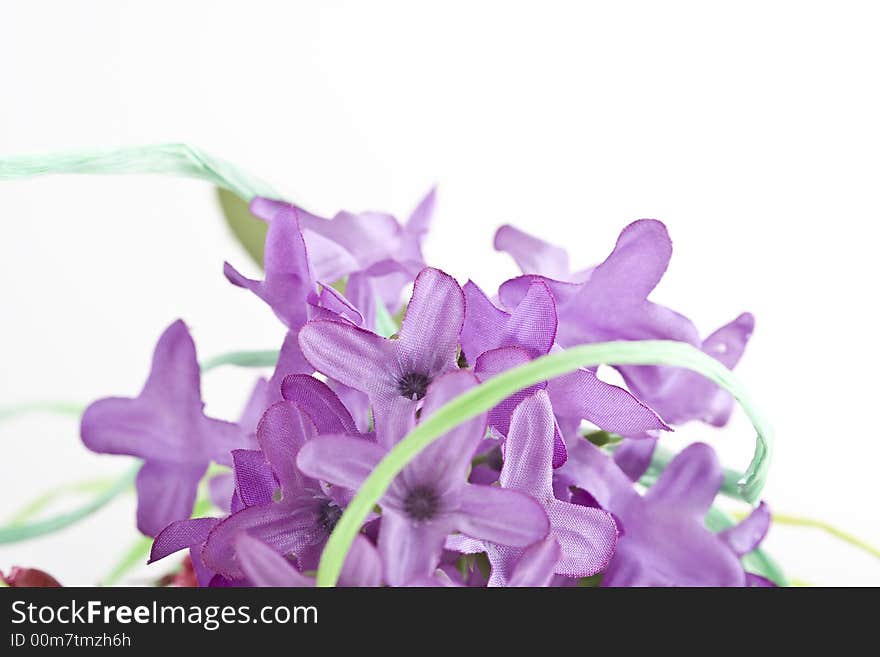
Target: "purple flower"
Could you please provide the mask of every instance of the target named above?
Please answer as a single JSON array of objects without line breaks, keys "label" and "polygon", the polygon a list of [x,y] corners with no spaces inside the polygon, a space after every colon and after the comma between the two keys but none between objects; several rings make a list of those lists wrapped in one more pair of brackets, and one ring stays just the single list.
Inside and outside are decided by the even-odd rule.
[{"label": "purple flower", "polygon": [[[239,450],[235,452],[234,468],[236,483],[232,507],[233,513],[212,528],[206,539],[201,555],[207,567],[232,581],[242,578],[241,567],[236,558],[234,537],[243,531],[270,545],[278,552],[295,558],[301,569],[316,568],[324,544],[335,526],[350,495],[343,490],[328,490],[318,481],[302,474],[296,465],[297,452],[320,433],[356,432],[353,421],[344,406],[326,385],[309,375],[292,375],[283,380],[282,391],[285,399],[272,405],[263,416],[256,432],[261,451]],[[373,445],[365,436],[352,439]]]},{"label": "purple flower", "polygon": [[418,275],[402,327],[396,339],[386,339],[345,322],[320,320],[310,322],[300,330],[299,339],[302,352],[315,369],[336,381],[364,393],[371,403],[378,440],[386,448],[401,439],[413,425],[415,414],[431,382],[446,372],[455,369],[460,333],[464,319],[464,296],[460,287],[452,277],[436,269],[426,268]]},{"label": "purple flower", "polygon": [[[547,517],[540,505],[529,496],[518,491],[467,483],[470,460],[485,431],[485,416],[479,416],[464,423],[430,445],[411,461],[395,479],[381,500],[382,515],[378,544],[388,583],[395,586],[432,576],[439,562],[447,536],[454,532],[496,544],[524,547],[545,537],[548,530]],[[387,453],[387,448],[348,436],[322,436],[302,447],[297,460],[300,469],[311,476],[355,490]],[[426,418],[446,402],[477,384],[475,377],[465,370],[444,375],[431,384],[421,415]]]},{"label": "purple flower", "polygon": [[[312,587],[316,584],[314,579],[301,573],[282,555],[265,543],[245,533],[240,533],[235,540],[236,555],[248,582],[257,587]],[[376,548],[362,535],[357,535],[346,558],[339,576],[338,585],[342,587],[377,587],[382,585],[382,564]]]},{"label": "purple flower", "polygon": [[391,215],[374,212],[355,214],[343,211],[329,219],[319,217],[293,205],[267,199],[255,199],[250,206],[253,213],[271,223],[281,214],[293,212],[298,219],[315,276],[318,280],[330,282],[346,279],[346,295],[364,316],[364,326],[375,329],[376,303],[383,302],[390,313],[395,314],[401,307],[401,292],[425,266],[420,245],[428,229],[435,202],[435,190],[432,189],[411,214],[407,222],[402,225]]},{"label": "purple flower", "polygon": [[569,459],[559,475],[588,493],[589,497],[619,520],[621,532],[614,555],[603,577],[602,586],[744,586],[747,578],[738,557],[757,547],[769,527],[769,514],[763,505],[739,525],[717,535],[706,528],[704,519],[722,483],[723,473],[714,451],[702,442],[690,445],[673,459],[652,487],[643,495],[637,494],[632,482],[607,455],[586,440],[569,446]]},{"label": "purple flower", "polygon": [[320,283],[313,277],[308,255],[295,209],[281,204],[269,223],[264,252],[265,279],[261,281],[246,278],[228,263],[224,263],[224,272],[228,280],[235,285],[249,290],[267,303],[290,332],[282,348],[282,354],[285,364],[283,374],[296,373],[311,373],[312,369],[302,356],[296,337],[299,330],[310,318],[319,317],[341,318],[359,325],[363,318],[352,305],[329,285]]},{"label": "purple flower", "polygon": [[[558,348],[553,344],[557,330],[556,308],[551,291],[543,281],[537,279],[531,283],[525,296],[510,313],[500,309],[471,281],[464,286],[467,310],[461,339],[463,353],[474,363],[477,376],[482,381]],[[572,373],[528,388],[513,395],[491,410],[489,414],[489,425],[501,435],[506,435],[513,409],[524,399],[538,390],[547,390],[558,422],[555,429],[553,466],[558,468],[565,460],[565,444],[562,437],[575,437],[583,419],[604,429],[627,436],[644,437],[650,431],[670,429],[656,413],[628,392],[616,386],[601,381],[591,369],[581,368]]]},{"label": "purple flower", "polygon": [[[550,534],[559,543],[560,553],[553,572],[570,577],[587,577],[602,571],[607,565],[613,554],[618,532],[614,521],[608,513],[599,509],[576,505],[555,498],[553,487],[552,455],[555,420],[547,392],[539,391],[524,399],[514,410],[504,449],[504,461],[499,480],[502,488],[520,491],[529,495],[542,504],[550,520]],[[492,568],[489,586],[503,586],[509,583],[515,566],[523,556],[522,548],[487,544],[486,549]]]},{"label": "purple flower", "polygon": [[194,344],[184,323],[178,319],[163,333],[154,352],[151,372],[139,396],[132,398],[111,397],[96,401],[86,409],[81,422],[81,439],[89,449],[102,453],[132,455],[144,460],[136,481],[138,499],[137,526],[145,535],[154,536],[171,522],[189,517],[195,500],[198,484],[211,461],[227,465],[231,463],[230,451],[247,444],[247,437],[237,425],[205,416],[200,391],[200,372]]},{"label": "purple flower", "polygon": [[[682,315],[648,300],[648,296],[664,274],[672,254],[672,244],[663,223],[653,220],[638,220],[622,231],[613,251],[603,263],[578,274],[568,274],[567,258],[562,251],[510,227],[502,227],[496,236],[496,248],[510,252],[527,275],[505,282],[499,292],[500,300],[507,308],[513,308],[525,298],[535,280],[542,280],[552,292],[557,305],[559,322],[556,340],[563,347],[584,343],[614,340],[666,339],[692,344],[731,367],[738,361],[753,328],[752,315],[744,314],[703,341],[692,322]],[[725,423],[731,409],[729,396],[715,385],[692,373],[661,366],[618,366],[631,392],[662,415],[667,422],[678,423],[699,419],[718,425]]]}]

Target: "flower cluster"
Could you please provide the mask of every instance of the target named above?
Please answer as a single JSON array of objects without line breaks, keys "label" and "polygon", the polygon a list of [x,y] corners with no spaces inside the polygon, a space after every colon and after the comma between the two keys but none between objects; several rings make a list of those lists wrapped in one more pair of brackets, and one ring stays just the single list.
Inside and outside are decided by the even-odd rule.
[{"label": "flower cluster", "polygon": [[[288,330],[272,378],[258,381],[240,420],[231,422],[205,416],[195,346],[184,322],[176,321],[159,338],[148,379],[139,397],[96,400],[82,416],[82,440],[94,452],[134,455],[144,461],[137,478],[137,528],[153,538],[151,561],[188,549],[188,566],[201,586],[311,586],[325,544],[362,482],[394,446],[446,403],[494,376],[532,360],[579,344],[615,340],[661,339],[687,342],[732,368],[740,358],[754,326],[752,316],[745,313],[703,339],[688,317],[647,299],[669,263],[672,245],[662,222],[640,219],[625,228],[605,261],[587,270],[571,272],[566,252],[508,225],[497,230],[494,247],[511,255],[523,272],[492,294],[425,264],[421,248],[434,206],[433,190],[403,224],[388,214],[341,212],[329,220],[282,202],[257,197],[250,210],[268,224],[262,280],[248,279],[227,263],[225,277],[263,300]],[[740,557],[758,547],[769,526],[770,515],[763,503],[741,523],[716,534],[707,528],[704,519],[722,485],[723,471],[712,448],[698,442],[677,455],[644,493],[638,483],[650,463],[659,436],[688,420],[722,426],[731,414],[732,398],[708,380],[686,370],[657,366],[620,366],[625,388],[604,381],[589,367],[525,388],[486,412],[459,424],[412,459],[394,479],[356,538],[338,579],[342,586],[567,586],[600,581],[603,586],[709,585],[720,586],[770,585],[762,576],[745,571]],[[229,469],[207,483],[222,517],[191,517],[199,488],[212,462]],[[402,315],[402,322],[392,335],[382,328],[389,318]]]}]

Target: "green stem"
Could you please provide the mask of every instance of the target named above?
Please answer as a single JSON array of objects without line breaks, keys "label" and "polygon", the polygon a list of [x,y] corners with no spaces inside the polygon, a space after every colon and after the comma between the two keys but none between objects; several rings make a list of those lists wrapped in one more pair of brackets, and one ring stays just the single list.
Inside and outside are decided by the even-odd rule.
[{"label": "green stem", "polygon": [[247,201],[256,196],[278,197],[268,184],[239,170],[229,163],[186,144],[178,143],[169,143],[98,150],[91,150],[0,158],[0,181],[50,174],[156,174],[175,175],[200,179],[229,190]]},{"label": "green stem", "polygon": [[106,576],[102,580],[101,585],[106,586],[111,586],[119,582],[122,577],[135,567],[146,562],[148,556],[153,542],[153,538],[146,536],[139,536],[132,544]]},{"label": "green stem", "polygon": [[131,488],[140,465],[139,461],[134,467],[86,503],[72,511],[68,512],[40,521],[24,525],[13,525],[0,528],[0,544],[16,542],[33,538],[54,532],[74,524],[94,513],[110,502],[118,495]]},{"label": "green stem", "polygon": [[53,490],[48,491],[34,499],[9,519],[9,526],[16,526],[21,525],[35,516],[50,505],[56,500],[69,493],[100,493],[116,481],[111,479],[98,479],[89,481],[77,482],[63,485]]},{"label": "green stem", "polygon": [[242,351],[225,353],[208,359],[201,364],[201,371],[206,372],[224,365],[231,365],[241,367],[275,367],[279,356],[279,351],[275,350],[263,350],[261,351]]},{"label": "green stem", "polygon": [[0,421],[4,421],[22,415],[33,413],[48,413],[72,416],[79,416],[83,411],[85,406],[79,403],[49,400],[47,401],[36,401],[26,402],[9,406],[0,407]]},{"label": "green stem", "polygon": [[334,586],[346,555],[365,518],[378,502],[397,474],[423,449],[460,424],[490,409],[517,391],[545,380],[554,378],[583,367],[602,365],[667,365],[687,368],[702,374],[728,391],[740,402],[758,433],[755,455],[739,485],[745,499],[753,503],[759,496],[766,479],[772,444],[772,431],[749,400],[743,387],[729,370],[716,360],[687,344],[669,341],[620,341],[576,346],[563,352],[547,355],[493,377],[447,403],[416,427],[388,453],[367,478],[347,508],[330,537],[322,555],[317,576],[318,586]]}]

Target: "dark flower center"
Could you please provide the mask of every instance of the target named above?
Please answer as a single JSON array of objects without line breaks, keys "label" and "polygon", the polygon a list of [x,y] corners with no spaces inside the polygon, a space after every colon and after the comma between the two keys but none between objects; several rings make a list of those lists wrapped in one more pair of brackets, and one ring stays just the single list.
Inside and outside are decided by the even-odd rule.
[{"label": "dark flower center", "polygon": [[495,447],[486,454],[486,464],[492,470],[500,472],[503,467],[503,456],[500,447]]},{"label": "dark flower center", "polygon": [[316,524],[321,528],[329,533],[332,532],[341,517],[343,513],[342,509],[334,502],[327,498],[319,498],[318,503]]},{"label": "dark flower center", "polygon": [[427,388],[431,381],[428,375],[416,372],[409,372],[401,377],[397,384],[398,391],[403,397],[413,400],[420,400],[426,395]]},{"label": "dark flower center", "polygon": [[413,520],[422,521],[433,518],[436,514],[439,508],[439,497],[433,489],[427,486],[419,486],[410,490],[404,502],[404,509],[407,515]]}]

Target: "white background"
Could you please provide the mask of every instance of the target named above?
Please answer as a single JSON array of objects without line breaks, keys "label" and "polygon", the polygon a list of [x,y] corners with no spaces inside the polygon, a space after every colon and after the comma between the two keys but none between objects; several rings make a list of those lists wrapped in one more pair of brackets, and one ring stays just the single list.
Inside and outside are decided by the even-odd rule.
[{"label": "white background", "polygon": [[[778,451],[765,497],[776,510],[824,519],[877,544],[880,539],[875,481],[880,448],[877,426],[877,244],[880,102],[877,95],[878,21],[870,3],[837,2],[641,3],[482,3],[52,2],[30,0],[0,5],[0,155],[184,140],[223,157],[272,182],[290,198],[315,211],[382,209],[404,216],[432,183],[439,183],[438,209],[426,249],[430,263],[490,288],[516,272],[513,263],[490,248],[494,228],[507,221],[568,247],[577,266],[604,259],[622,226],[639,217],[665,220],[675,243],[673,262],[653,298],[690,315],[705,334],[747,309],[757,315],[757,330],[738,372],[778,428]],[[282,333],[268,309],[221,277],[224,258],[256,273],[222,224],[208,184],[156,177],[65,177],[0,183],[0,404],[37,399],[87,400],[110,394],[135,394],[144,380],[155,339],[175,317],[187,320],[203,356],[234,349],[277,347]],[[0,425],[0,518],[54,484],[124,471],[125,460],[86,452],[71,418],[31,417]],[[16,563],[45,567],[66,583],[93,583],[135,536],[131,497],[71,530],[26,544],[0,546],[0,569]],[[880,584],[880,562],[812,530],[775,527],[766,543],[792,576],[818,584]],[[742,467],[750,456],[754,435],[740,413],[724,432],[688,425],[672,445],[701,438],[718,447],[728,465]],[[217,371],[204,382],[209,412],[235,418],[253,372]]]}]

